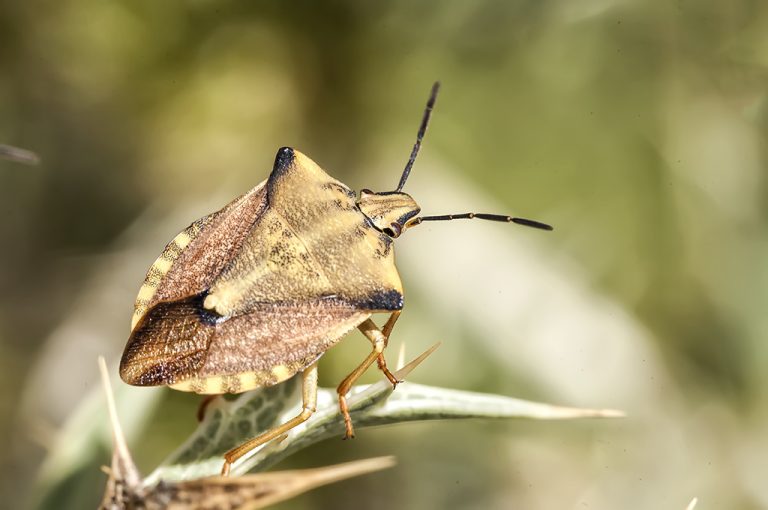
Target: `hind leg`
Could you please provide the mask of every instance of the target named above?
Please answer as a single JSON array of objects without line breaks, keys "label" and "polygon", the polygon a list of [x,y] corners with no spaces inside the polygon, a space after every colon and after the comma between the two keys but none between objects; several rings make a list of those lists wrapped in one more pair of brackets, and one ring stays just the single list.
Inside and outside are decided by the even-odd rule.
[{"label": "hind leg", "polygon": [[281,425],[269,430],[254,438],[230,450],[224,454],[224,464],[221,472],[222,476],[228,476],[232,465],[239,459],[254,449],[273,439],[282,435],[291,429],[306,421],[316,411],[317,393],[318,389],[317,384],[318,375],[317,366],[317,362],[315,362],[302,373],[302,409],[300,413],[292,419]]}]

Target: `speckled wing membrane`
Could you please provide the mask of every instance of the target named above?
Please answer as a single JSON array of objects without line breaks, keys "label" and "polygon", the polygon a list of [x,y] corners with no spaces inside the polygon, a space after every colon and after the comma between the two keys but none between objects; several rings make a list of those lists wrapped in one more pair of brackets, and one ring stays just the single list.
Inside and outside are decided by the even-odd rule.
[{"label": "speckled wing membrane", "polygon": [[202,393],[234,393],[280,382],[308,366],[340,338],[375,312],[402,309],[402,287],[394,262],[391,239],[375,230],[356,206],[354,192],[331,177],[303,154],[286,148],[280,150],[269,179],[217,212],[198,220],[176,237],[152,266],[136,300],[131,336],[122,358],[120,372],[126,382],[137,385],[170,385],[177,389]]}]

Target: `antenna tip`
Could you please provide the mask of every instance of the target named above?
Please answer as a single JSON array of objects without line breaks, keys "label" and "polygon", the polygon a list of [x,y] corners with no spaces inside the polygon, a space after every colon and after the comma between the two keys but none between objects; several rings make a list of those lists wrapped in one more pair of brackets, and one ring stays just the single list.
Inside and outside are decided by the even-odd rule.
[{"label": "antenna tip", "polygon": [[554,230],[553,226],[540,222],[533,220],[522,218],[512,218],[512,222],[517,224],[534,228],[542,230],[550,231]]},{"label": "antenna tip", "polygon": [[441,85],[440,81],[435,81],[432,86],[429,99],[428,104],[430,108],[433,106],[439,91]]}]

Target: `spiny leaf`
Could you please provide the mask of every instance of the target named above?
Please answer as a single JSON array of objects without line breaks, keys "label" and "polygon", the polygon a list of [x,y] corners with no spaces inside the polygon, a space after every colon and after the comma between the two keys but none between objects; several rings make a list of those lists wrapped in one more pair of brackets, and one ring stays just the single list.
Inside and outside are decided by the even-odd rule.
[{"label": "spiny leaf", "polygon": [[157,484],[148,489],[141,499],[144,508],[148,510],[198,510],[202,509],[221,510],[251,510],[265,507],[327,484],[391,467],[395,464],[393,457],[379,457],[318,468],[255,474],[236,477],[227,477],[215,476],[186,481]]},{"label": "spiny leaf", "polygon": [[132,494],[140,490],[141,484],[140,475],[128,448],[118,417],[113,392],[105,359],[100,355],[98,361],[102,384],[106,399],[112,433],[113,451],[111,466],[108,470],[108,479],[100,508],[106,509],[119,508],[125,503],[124,499],[128,494]]},{"label": "spiny leaf", "polygon": [[[87,394],[76,410],[72,412],[63,428],[59,431],[48,455],[41,467],[33,494],[34,502],[30,505],[36,508],[59,508],[60,504],[47,498],[59,488],[71,482],[71,477],[84,470],[92,469],[98,459],[103,458],[104,449],[109,447],[110,440],[109,417],[105,408],[102,388],[97,387]],[[155,408],[162,394],[161,390],[136,391],[127,385],[120,383],[114,387],[114,397],[118,414],[122,417],[121,424],[129,443]]]},{"label": "spiny leaf", "polygon": [[202,509],[221,510],[241,510],[262,508],[323,485],[394,466],[394,457],[381,457],[312,469],[297,470],[232,477],[212,476],[182,481],[164,481],[153,484],[142,484],[141,479],[127,446],[118,417],[111,385],[104,357],[99,357],[98,361],[112,429],[113,451],[111,467],[104,470],[109,474],[100,510],[122,510],[128,508],[142,508],[148,510],[198,510]]},{"label": "spiny leaf", "polygon": [[[593,417],[615,417],[624,416],[620,411],[560,407],[502,396],[439,388],[410,383],[400,384],[395,392],[387,380],[370,385],[354,388],[348,401],[353,421],[357,429],[373,426],[410,421],[469,418],[494,418],[561,419]],[[295,378],[281,385],[243,395],[232,401],[226,402],[220,399],[210,406],[204,420],[188,440],[148,477],[145,483],[156,483],[160,480],[187,480],[219,473],[223,462],[222,453],[261,432],[288,420],[300,412],[299,381]],[[265,469],[296,451],[327,438],[343,436],[344,430],[343,420],[338,411],[336,390],[323,388],[319,390],[317,410],[308,421],[291,430],[282,441],[273,441],[262,446],[251,455],[234,466],[233,473],[238,474]],[[402,379],[438,347],[434,346],[394,374],[398,379]]]}]

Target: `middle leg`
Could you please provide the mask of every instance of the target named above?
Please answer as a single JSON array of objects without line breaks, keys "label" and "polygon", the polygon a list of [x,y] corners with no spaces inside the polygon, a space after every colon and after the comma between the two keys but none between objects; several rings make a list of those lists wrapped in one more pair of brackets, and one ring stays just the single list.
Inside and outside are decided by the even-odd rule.
[{"label": "middle leg", "polygon": [[388,337],[400,313],[398,310],[392,314],[384,327],[384,331],[380,330],[372,320],[368,319],[357,328],[370,340],[373,346],[372,351],[355,370],[350,373],[337,387],[340,411],[344,419],[345,427],[345,438],[354,438],[354,432],[346,395],[354,384],[370,366],[374,361],[378,361],[378,366],[393,385],[400,382],[387,368],[383,353],[388,341]]}]

